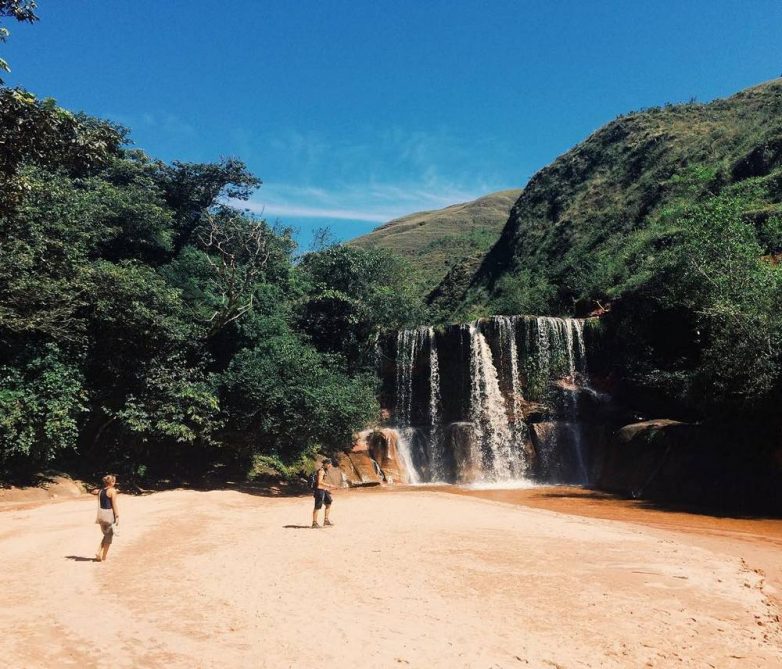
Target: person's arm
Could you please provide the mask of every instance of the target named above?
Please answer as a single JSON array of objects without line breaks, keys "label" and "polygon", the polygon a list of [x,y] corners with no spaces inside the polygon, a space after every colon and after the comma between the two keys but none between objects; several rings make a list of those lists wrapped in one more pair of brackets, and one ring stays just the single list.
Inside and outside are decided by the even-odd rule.
[{"label": "person's arm", "polygon": [[322,469],[318,469],[318,476],[317,487],[324,489],[336,489],[336,486],[331,484],[326,481],[326,472]]}]

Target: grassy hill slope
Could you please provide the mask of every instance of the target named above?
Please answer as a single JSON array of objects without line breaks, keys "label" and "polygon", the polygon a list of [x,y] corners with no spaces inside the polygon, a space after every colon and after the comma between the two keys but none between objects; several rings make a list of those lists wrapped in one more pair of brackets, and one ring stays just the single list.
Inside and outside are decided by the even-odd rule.
[{"label": "grassy hill slope", "polygon": [[488,313],[571,313],[578,299],[604,300],[620,296],[634,280],[628,256],[628,248],[638,244],[637,232],[673,219],[687,207],[726,195],[740,199],[745,219],[757,229],[758,239],[769,254],[779,250],[780,241],[775,227],[782,212],[782,80],[775,80],[742,91],[734,96],[706,104],[667,105],[618,117],[533,176],[514,205],[500,238],[473,273],[471,266],[455,267],[429,298],[444,318],[460,318]]},{"label": "grassy hill slope", "polygon": [[521,190],[508,190],[487,195],[471,202],[453,205],[443,209],[416,213],[390,221],[368,234],[353,240],[348,244],[362,248],[383,248],[412,259],[420,274],[423,289],[427,292],[436,286],[456,263],[461,262],[466,258],[472,261],[471,268],[475,268],[489,248],[496,242],[514,203],[520,194]]}]

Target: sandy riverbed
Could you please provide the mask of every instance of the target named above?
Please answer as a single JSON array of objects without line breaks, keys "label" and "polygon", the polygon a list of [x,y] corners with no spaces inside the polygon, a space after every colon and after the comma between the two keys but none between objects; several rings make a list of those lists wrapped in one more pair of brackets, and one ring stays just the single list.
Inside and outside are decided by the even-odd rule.
[{"label": "sandy riverbed", "polygon": [[309,530],[310,501],[306,498],[270,498],[229,491],[176,491],[124,499],[123,530],[105,564],[90,561],[98,542],[92,498],[0,512],[0,656],[9,667],[95,667],[108,661],[115,667],[518,667],[779,667],[782,662],[782,631],[774,598],[777,585],[757,570],[754,557],[782,562],[782,549],[771,542],[677,531],[630,522],[585,517],[436,491],[353,492],[340,493],[334,505],[335,528]]}]

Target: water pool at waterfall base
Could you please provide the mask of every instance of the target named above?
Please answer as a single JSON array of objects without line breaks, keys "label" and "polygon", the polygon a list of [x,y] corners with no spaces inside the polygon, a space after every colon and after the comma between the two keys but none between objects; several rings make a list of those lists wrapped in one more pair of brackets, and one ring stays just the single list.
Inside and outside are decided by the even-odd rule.
[{"label": "water pool at waterfall base", "polygon": [[523,490],[537,488],[543,485],[533,481],[522,479],[516,480],[492,481],[478,481],[462,484],[455,486],[469,490]]}]

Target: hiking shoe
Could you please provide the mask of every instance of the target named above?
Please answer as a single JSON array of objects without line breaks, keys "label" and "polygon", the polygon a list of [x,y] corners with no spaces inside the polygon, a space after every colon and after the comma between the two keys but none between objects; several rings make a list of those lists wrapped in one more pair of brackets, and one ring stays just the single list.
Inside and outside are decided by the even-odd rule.
[{"label": "hiking shoe", "polygon": [[324,526],[334,526],[334,523],[329,520],[325,520],[324,522]]},{"label": "hiking shoe", "polygon": [[314,528],[319,528],[322,526],[317,523],[318,522],[313,522],[311,527]]}]

